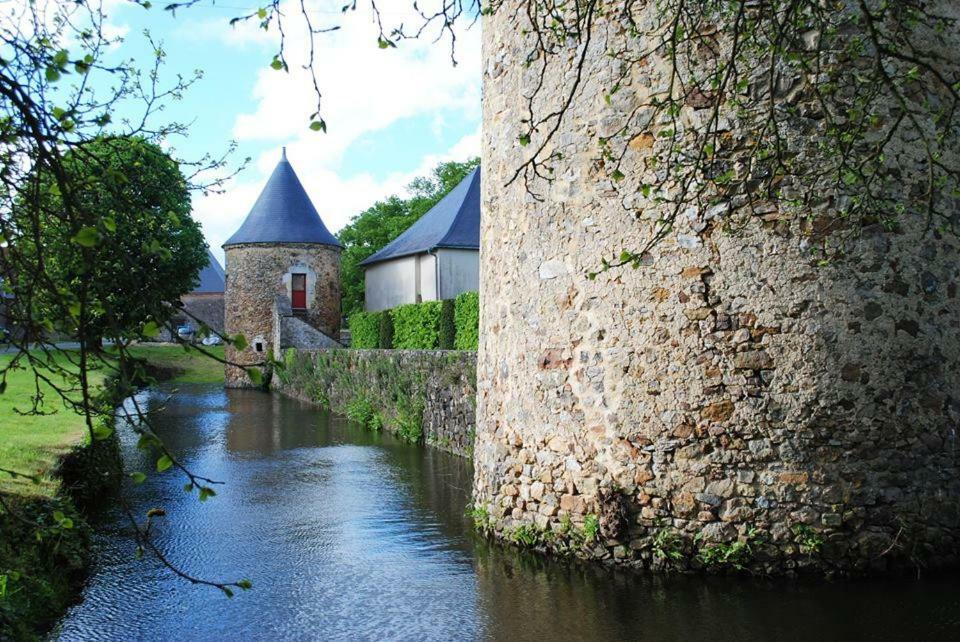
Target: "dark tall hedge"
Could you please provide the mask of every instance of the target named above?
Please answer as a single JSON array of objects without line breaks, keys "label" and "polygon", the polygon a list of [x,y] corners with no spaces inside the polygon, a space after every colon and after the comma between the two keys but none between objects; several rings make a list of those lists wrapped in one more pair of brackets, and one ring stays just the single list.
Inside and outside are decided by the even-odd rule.
[{"label": "dark tall hedge", "polygon": [[442,300],[440,320],[440,329],[439,346],[441,349],[448,350],[454,349],[456,332],[455,321],[455,302],[451,299]]},{"label": "dark tall hedge", "polygon": [[394,329],[392,316],[389,311],[379,314],[379,332],[378,347],[381,349],[389,349],[393,348]]},{"label": "dark tall hedge", "polygon": [[455,348],[459,350],[477,350],[479,341],[479,292],[464,292],[455,299],[455,323],[456,329]]}]

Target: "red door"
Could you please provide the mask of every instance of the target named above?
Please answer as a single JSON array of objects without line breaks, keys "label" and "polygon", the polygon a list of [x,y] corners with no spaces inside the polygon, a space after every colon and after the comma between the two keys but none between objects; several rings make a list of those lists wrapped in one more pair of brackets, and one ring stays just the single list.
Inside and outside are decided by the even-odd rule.
[{"label": "red door", "polygon": [[298,273],[293,273],[291,282],[292,302],[292,308],[301,310],[306,309],[306,274]]}]

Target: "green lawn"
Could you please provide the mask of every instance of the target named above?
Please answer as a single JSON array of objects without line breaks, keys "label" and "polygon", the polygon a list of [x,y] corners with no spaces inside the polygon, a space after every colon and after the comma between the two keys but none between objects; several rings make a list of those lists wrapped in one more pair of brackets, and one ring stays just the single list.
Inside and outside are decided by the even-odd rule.
[{"label": "green lawn", "polygon": [[[16,410],[27,411],[32,407],[32,397],[35,392],[33,373],[25,370],[16,370],[8,375],[6,391],[0,395],[0,467],[40,475],[43,481],[38,485],[23,479],[13,479],[5,474],[0,474],[0,491],[28,496],[49,496],[55,493],[58,487],[56,479],[51,474],[61,456],[88,438],[82,416],[65,407],[54,391],[45,387],[46,402],[43,408],[45,415],[20,415]],[[158,366],[174,370],[176,375],[170,380],[177,383],[222,383],[224,376],[222,364],[196,352],[185,352],[181,346],[155,346],[143,345],[131,349],[134,355],[145,359]],[[5,365],[11,360],[11,355],[0,355],[0,365]],[[207,349],[222,358],[223,346]]]},{"label": "green lawn", "polygon": [[[145,359],[154,365],[175,370],[176,374],[170,381],[177,383],[222,383],[224,379],[224,368],[223,364],[194,350],[186,351],[180,345],[153,345],[145,344],[131,348],[131,352],[134,356]],[[224,347],[219,345],[214,347],[203,347],[202,349],[220,358],[224,358]]]}]

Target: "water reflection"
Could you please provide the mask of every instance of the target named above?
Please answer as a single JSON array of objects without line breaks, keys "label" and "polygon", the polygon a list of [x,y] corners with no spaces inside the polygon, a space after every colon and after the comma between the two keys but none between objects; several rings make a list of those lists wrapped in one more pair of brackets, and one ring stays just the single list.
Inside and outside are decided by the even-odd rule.
[{"label": "water reflection", "polygon": [[[494,547],[473,535],[465,513],[472,474],[466,461],[356,428],[343,419],[292,400],[254,392],[195,387],[168,399],[157,392],[142,395],[143,404],[157,412],[157,428],[188,467],[225,482],[215,499],[203,504],[182,491],[183,480],[167,472],[125,492],[141,513],[154,504],[168,507],[169,517],[159,525],[158,542],[169,557],[199,576],[222,579],[249,576],[256,590],[228,601],[208,588],[191,586],[171,575],[150,558],[136,562],[125,524],[115,509],[103,515],[97,564],[82,603],[72,609],[53,636],[61,640],[382,639],[624,640],[773,639],[950,639],[960,633],[960,593],[957,582],[835,584],[811,586],[715,579],[646,577],[598,567],[555,563]],[[152,468],[154,462],[125,441],[124,456],[128,470]]]}]

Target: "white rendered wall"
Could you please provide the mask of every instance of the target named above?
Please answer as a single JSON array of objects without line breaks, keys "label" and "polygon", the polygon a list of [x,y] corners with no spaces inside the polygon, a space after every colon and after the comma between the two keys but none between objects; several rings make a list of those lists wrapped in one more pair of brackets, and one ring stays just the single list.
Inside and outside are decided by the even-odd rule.
[{"label": "white rendered wall", "polygon": [[417,291],[417,257],[404,257],[376,264],[366,269],[365,274],[365,310],[370,311],[377,311],[394,307],[403,304],[415,302]]},{"label": "white rendered wall", "polygon": [[[399,305],[455,297],[463,291],[477,291],[479,287],[479,256],[476,250],[448,250],[440,249],[435,254],[424,254],[399,258],[376,264],[366,269],[365,278],[365,310],[378,311],[395,307]],[[437,267],[439,261],[439,281],[440,297],[437,291]]]},{"label": "white rendered wall", "polygon": [[479,251],[473,250],[439,249],[437,253],[440,265],[440,298],[447,299],[454,298],[459,294],[466,291],[479,291]]}]

